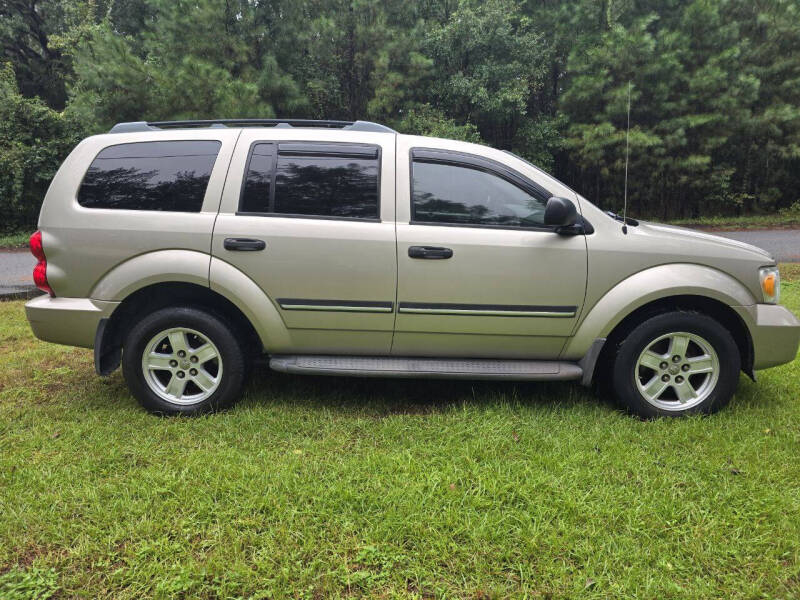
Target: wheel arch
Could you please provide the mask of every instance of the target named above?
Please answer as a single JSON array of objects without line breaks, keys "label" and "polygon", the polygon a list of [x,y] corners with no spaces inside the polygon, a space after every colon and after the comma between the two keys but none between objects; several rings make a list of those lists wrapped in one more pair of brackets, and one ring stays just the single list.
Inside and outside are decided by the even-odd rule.
[{"label": "wheel arch", "polygon": [[754,357],[753,344],[748,328],[739,315],[729,306],[717,300],[704,296],[682,295],[663,298],[647,304],[637,309],[625,317],[610,333],[601,353],[598,363],[608,360],[608,356],[636,325],[653,316],[674,310],[693,311],[709,316],[718,322],[730,332],[736,343],[741,359],[742,371],[753,379],[753,361]]},{"label": "wheel arch", "polygon": [[[635,325],[649,316],[671,310],[691,310],[703,313],[715,319],[730,331],[736,341],[742,360],[742,370],[753,378],[753,342],[748,326],[732,307],[753,305],[756,301],[747,288],[729,275],[715,269],[699,265],[679,264],[656,267],[640,272],[620,282],[595,303],[577,327],[562,356],[566,359],[578,360],[585,357],[596,340],[606,340],[596,364],[600,364],[616,341]],[[589,383],[597,367],[591,366],[592,373],[585,374],[583,381]]]},{"label": "wheel arch", "polygon": [[98,373],[107,374],[116,369],[119,363],[124,326],[130,315],[171,305],[199,305],[215,310],[241,326],[249,336],[254,332],[261,350],[284,351],[291,345],[289,334],[284,322],[270,298],[250,277],[232,265],[202,252],[172,249],[141,254],[121,263],[109,271],[94,285],[91,295],[92,299],[119,302],[111,317],[100,322],[95,335],[95,365]]},{"label": "wheel arch", "polygon": [[98,373],[106,376],[120,365],[122,344],[127,333],[141,316],[170,306],[190,306],[208,310],[227,319],[243,339],[248,352],[261,354],[264,349],[262,341],[250,320],[231,300],[203,285],[178,281],[170,281],[145,285],[124,298],[109,317],[103,320],[98,328],[95,341],[95,366]]}]

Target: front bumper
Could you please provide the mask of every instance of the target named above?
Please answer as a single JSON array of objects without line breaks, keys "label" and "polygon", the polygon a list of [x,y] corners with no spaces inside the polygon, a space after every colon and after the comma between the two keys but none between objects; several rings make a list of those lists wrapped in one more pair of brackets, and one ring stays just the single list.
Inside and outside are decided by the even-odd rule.
[{"label": "front bumper", "polygon": [[764,369],[790,362],[795,359],[800,343],[800,322],[794,314],[786,308],[780,305],[757,304],[746,307],[738,307],[737,311],[747,324],[752,338],[754,356],[753,369],[757,370]]},{"label": "front bumper", "polygon": [[44,295],[31,300],[25,305],[26,315],[35,336],[41,340],[60,344],[90,348],[94,345],[95,334],[101,319],[109,317],[119,303],[81,298],[54,298]]}]

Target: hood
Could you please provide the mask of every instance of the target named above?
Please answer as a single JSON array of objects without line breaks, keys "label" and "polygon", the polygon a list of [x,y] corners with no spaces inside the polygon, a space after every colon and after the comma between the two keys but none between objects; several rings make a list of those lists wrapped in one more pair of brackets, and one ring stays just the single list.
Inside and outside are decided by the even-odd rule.
[{"label": "hood", "polygon": [[640,221],[639,227],[644,228],[644,232],[669,236],[672,238],[684,239],[688,241],[700,241],[751,252],[774,262],[772,255],[765,250],[756,246],[743,242],[682,227],[661,224],[643,221]]}]

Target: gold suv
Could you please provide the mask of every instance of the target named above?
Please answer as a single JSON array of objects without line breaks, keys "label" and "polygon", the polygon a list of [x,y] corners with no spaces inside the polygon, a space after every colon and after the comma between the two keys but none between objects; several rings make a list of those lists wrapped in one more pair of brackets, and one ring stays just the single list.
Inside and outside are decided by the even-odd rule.
[{"label": "gold suv", "polygon": [[105,376],[121,365],[131,391],[147,409],[160,413],[196,413],[231,405],[240,393],[252,360],[266,353],[274,370],[297,374],[521,380],[578,380],[586,386],[594,382],[633,412],[645,417],[713,412],[732,398],[739,376],[795,359],[800,323],[779,301],[779,274],[772,256],[753,246],[684,229],[636,221],[602,211],[562,183],[511,153],[464,142],[399,134],[381,125],[363,121],[235,120],[122,123],[79,144],[61,166],[46,195],[31,247],[38,260],[34,282],[47,293],[25,306],[34,334],[46,341],[93,348],[97,373]]}]

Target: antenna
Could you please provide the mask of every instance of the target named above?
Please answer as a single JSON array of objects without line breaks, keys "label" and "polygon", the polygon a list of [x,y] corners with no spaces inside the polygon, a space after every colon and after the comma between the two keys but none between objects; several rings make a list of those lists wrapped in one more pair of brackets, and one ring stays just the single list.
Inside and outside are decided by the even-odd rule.
[{"label": "antenna", "polygon": [[627,119],[626,140],[625,170],[624,185],[624,194],[623,221],[622,232],[627,235],[627,219],[626,215],[627,211],[627,198],[628,176],[629,150],[630,111],[631,105],[631,82],[629,79],[628,90]]}]

